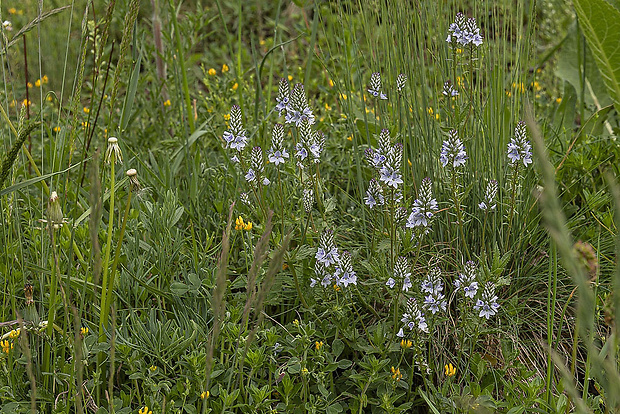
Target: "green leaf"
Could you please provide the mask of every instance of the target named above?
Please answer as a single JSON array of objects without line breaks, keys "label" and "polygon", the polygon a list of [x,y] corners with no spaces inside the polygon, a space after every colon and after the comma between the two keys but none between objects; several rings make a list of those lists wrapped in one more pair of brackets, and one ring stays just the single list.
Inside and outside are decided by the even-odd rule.
[{"label": "green leaf", "polygon": [[620,37],[620,12],[604,0],[576,0],[573,2],[582,29],[593,54],[604,81],[617,109],[620,108],[620,49],[617,42]]},{"label": "green leaf", "polygon": [[336,358],[341,355],[341,354],[344,349],[344,345],[343,341],[339,339],[335,339],[332,344],[332,353],[334,357],[335,358]]},{"label": "green leaf", "polygon": [[129,121],[129,117],[132,110],[136,92],[137,90],[141,67],[141,60],[143,56],[139,55],[138,60],[135,65],[131,76],[127,94],[126,94],[121,116],[121,121],[120,130],[125,131],[128,125]]}]

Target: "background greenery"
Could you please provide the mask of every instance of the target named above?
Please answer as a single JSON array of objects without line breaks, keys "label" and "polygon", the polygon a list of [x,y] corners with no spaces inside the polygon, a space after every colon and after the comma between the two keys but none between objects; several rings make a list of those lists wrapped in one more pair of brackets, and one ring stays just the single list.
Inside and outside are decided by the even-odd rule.
[{"label": "background greenery", "polygon": [[[618,184],[618,116],[614,105],[620,102],[617,1],[454,1],[406,3],[398,0],[313,2],[120,0],[108,2],[0,1],[0,21],[10,20],[13,30],[3,29],[0,139],[4,163],[0,195],[2,212],[0,269],[3,351],[0,355],[0,412],[173,412],[614,412],[618,407],[616,304],[618,218],[614,216],[614,184]],[[431,177],[440,207],[433,232],[415,257],[414,276],[421,280],[429,262],[438,263],[452,281],[468,255],[487,268],[498,286],[501,311],[486,324],[463,325],[452,297],[450,317],[407,349],[395,337],[394,300],[384,285],[392,270],[391,239],[362,202],[371,173],[364,161],[364,149],[377,146],[376,133],[388,127],[394,142],[404,143],[404,197],[414,198],[423,177]],[[252,145],[270,146],[279,78],[303,84],[320,129],[327,137],[311,224],[305,215],[293,164],[282,170],[284,187],[267,194],[264,202],[275,211],[272,227],[265,212],[238,200],[248,184],[221,144],[232,104],[240,105]],[[490,179],[498,179],[501,190],[509,188],[506,148],[518,120],[527,120],[536,160],[522,179],[514,222],[506,223],[512,207],[506,194],[492,220],[476,207]],[[485,42],[469,66],[458,67],[466,116],[458,121],[441,93],[446,79],[459,83],[445,37],[457,11],[476,18]],[[309,288],[320,233],[332,227],[339,249],[351,251],[360,283],[345,292]],[[465,215],[463,237],[457,235],[451,193],[438,157],[447,131],[457,127],[470,156],[460,179]],[[372,72],[380,72],[389,101],[373,101],[366,90]],[[113,169],[103,161],[110,136],[118,137],[124,161]],[[66,223],[51,231],[48,199],[56,190]],[[136,168],[142,189],[131,197],[125,169]],[[409,78],[401,95],[396,92],[396,79],[401,72]],[[253,224],[251,231],[235,230],[236,217]],[[575,254],[572,243],[578,239],[592,247]],[[423,355],[428,369],[419,369],[418,356]],[[456,366],[456,375],[447,375],[446,364]],[[31,102],[20,115],[23,100]]]}]

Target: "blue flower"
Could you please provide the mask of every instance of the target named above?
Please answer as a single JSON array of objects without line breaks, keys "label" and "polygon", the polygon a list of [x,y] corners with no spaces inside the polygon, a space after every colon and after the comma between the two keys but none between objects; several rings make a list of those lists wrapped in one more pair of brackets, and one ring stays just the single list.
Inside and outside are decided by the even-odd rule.
[{"label": "blue flower", "polygon": [[402,290],[406,292],[413,286],[409,276],[405,276],[405,277],[403,280],[403,286]]},{"label": "blue flower", "polygon": [[373,195],[371,194],[370,189],[366,192],[367,195],[364,199],[366,205],[368,205],[370,209],[374,208],[374,205],[375,207],[377,203]]},{"label": "blue flower", "polygon": [[393,287],[394,289],[395,284],[395,280],[391,277],[387,280],[386,285],[387,286],[392,289]]},{"label": "blue flower", "polygon": [[303,144],[299,143],[297,143],[296,148],[297,152],[296,152],[295,156],[299,158],[303,161],[308,155],[308,153]]},{"label": "blue flower", "polygon": [[269,161],[277,166],[277,165],[285,163],[285,158],[287,159],[289,158],[289,154],[287,153],[286,149],[279,150],[275,150],[272,148],[269,152]]},{"label": "blue flower", "polygon": [[285,96],[286,97],[277,97],[276,100],[278,103],[275,108],[279,113],[280,117],[281,116],[283,112],[289,108],[289,98]]},{"label": "blue flower", "polygon": [[458,134],[456,130],[450,131],[448,139],[443,142],[440,157],[440,162],[444,167],[451,163],[454,168],[457,168],[465,164],[468,157],[465,151],[464,146],[460,139],[458,138]]},{"label": "blue flower", "polygon": [[404,184],[400,173],[393,169],[385,166],[380,170],[381,175],[380,180],[384,182],[389,186],[397,188],[399,184]]},{"label": "blue flower", "polygon": [[245,177],[246,181],[251,182],[255,181],[256,177],[255,171],[254,170],[250,168],[246,174]]}]

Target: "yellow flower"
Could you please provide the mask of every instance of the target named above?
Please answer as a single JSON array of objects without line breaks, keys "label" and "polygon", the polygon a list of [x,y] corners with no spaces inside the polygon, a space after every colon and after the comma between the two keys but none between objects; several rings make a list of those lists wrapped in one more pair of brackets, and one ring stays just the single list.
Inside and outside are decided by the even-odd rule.
[{"label": "yellow flower", "polygon": [[523,82],[518,83],[514,83],[513,81],[512,85],[513,89],[520,91],[522,93],[526,92],[525,91],[525,86]]},{"label": "yellow flower", "polygon": [[457,54],[461,54],[463,53],[463,49],[459,48],[456,49]]},{"label": "yellow flower", "polygon": [[325,103],[325,105],[324,105],[326,110],[330,111],[332,108],[327,104],[329,103]]},{"label": "yellow flower", "polygon": [[260,45],[262,46],[266,44],[265,40],[264,39],[260,39],[259,41],[259,45]]},{"label": "yellow flower", "polygon": [[87,327],[82,327],[80,330],[80,335],[83,337],[89,333],[89,328]]},{"label": "yellow flower", "polygon": [[299,326],[300,323],[296,318],[293,322],[293,323],[295,326]]},{"label": "yellow flower", "polygon": [[8,9],[9,14],[16,14],[17,12],[16,8],[12,7]]},{"label": "yellow flower", "polygon": [[308,375],[309,373],[308,369],[304,367],[303,369],[302,367],[301,374],[304,376]]},{"label": "yellow flower", "polygon": [[140,409],[138,414],[152,414],[152,411],[149,410],[148,406],[145,406],[141,409]]},{"label": "yellow flower", "polygon": [[397,381],[401,381],[399,380],[402,379],[402,375],[398,367],[395,369],[392,365],[391,370],[392,374],[392,378]]},{"label": "yellow flower", "polygon": [[48,82],[48,77],[49,76],[45,75],[42,78],[42,80],[43,84],[47,84]]},{"label": "yellow flower", "polygon": [[450,363],[446,365],[445,364],[444,370],[445,368],[445,375],[449,377],[454,376],[456,373],[456,368]]},{"label": "yellow flower", "polygon": [[334,284],[333,287],[333,289],[337,292],[341,290],[339,286],[336,284]]},{"label": "yellow flower", "polygon": [[556,100],[556,103],[560,104],[562,102],[562,98],[560,97],[559,96]]},{"label": "yellow flower", "polygon": [[407,349],[412,347],[412,341],[410,340],[402,339],[400,344],[401,348]]},{"label": "yellow flower", "polygon": [[208,391],[203,391],[200,395],[201,399],[208,399],[210,395],[210,392]]},{"label": "yellow flower", "polygon": [[506,93],[507,97],[511,97],[511,91],[506,91]]},{"label": "yellow flower", "polygon": [[49,102],[51,102],[53,99],[52,95],[47,95],[46,100]]},{"label": "yellow flower", "polygon": [[434,112],[432,107],[428,107],[427,109],[427,113],[432,116]]},{"label": "yellow flower", "polygon": [[245,224],[244,229],[244,230],[249,231],[251,231],[253,226],[251,222],[249,222]]},{"label": "yellow flower", "polygon": [[20,333],[20,328],[12,330],[9,333],[9,338],[14,339],[18,337],[19,337]]},{"label": "yellow flower", "polygon": [[315,341],[315,348],[317,351],[321,349],[321,347],[325,344],[322,341],[318,342],[319,341]]},{"label": "yellow flower", "polygon": [[166,99],[168,100],[164,101],[163,105],[166,107],[167,107],[171,106],[171,102],[170,99]]},{"label": "yellow flower", "polygon": [[22,102],[22,106],[29,106],[31,105],[31,101],[27,99],[24,99]]},{"label": "yellow flower", "polygon": [[90,108],[86,107],[84,107],[83,110],[86,114],[89,114],[90,112]]},{"label": "yellow flower", "polygon": [[245,228],[245,224],[242,217],[240,216],[236,219],[235,226],[235,230],[242,230]]},{"label": "yellow flower", "polygon": [[541,88],[541,87],[538,81],[534,81],[532,84],[532,87],[533,85],[535,91],[539,91]]},{"label": "yellow flower", "polygon": [[34,85],[30,82],[28,82],[27,85],[28,88],[32,88],[33,86]]},{"label": "yellow flower", "polygon": [[157,367],[153,365],[152,364],[149,368],[150,371],[153,372],[157,370]]},{"label": "yellow flower", "polygon": [[38,78],[35,82],[35,86],[38,87],[42,86],[41,85],[41,80],[39,79]]},{"label": "yellow flower", "polygon": [[5,341],[0,341],[0,346],[1,346],[4,353],[7,354],[8,354],[11,349],[13,349],[13,343],[11,343],[7,340],[3,340]]},{"label": "yellow flower", "polygon": [[57,132],[56,133],[60,132],[61,128],[62,127],[57,126],[53,128],[53,132]]},{"label": "yellow flower", "polygon": [[457,76],[456,79],[457,85],[462,88],[463,86],[463,79],[459,76]]},{"label": "yellow flower", "polygon": [[238,86],[238,84],[239,83],[235,82],[232,87],[232,90],[237,90]]},{"label": "yellow flower", "polygon": [[348,135],[347,140],[352,141],[353,140],[352,136],[349,136]]},{"label": "yellow flower", "polygon": [[90,124],[86,121],[82,122],[81,124],[83,128],[87,128],[89,125]]},{"label": "yellow flower", "polygon": [[225,73],[229,71],[229,67],[225,64],[223,64],[222,69],[222,73]]},{"label": "yellow flower", "polygon": [[213,76],[217,75],[216,74],[216,70],[214,68],[210,68],[208,71],[208,75]]},{"label": "yellow flower", "polygon": [[230,119],[230,114],[224,114],[223,116],[224,120],[229,121]]},{"label": "yellow flower", "polygon": [[330,87],[334,87],[334,83],[332,79],[330,79],[329,78],[328,83]]},{"label": "yellow flower", "polygon": [[410,159],[407,160],[409,167],[413,166],[412,165],[412,163]]},{"label": "yellow flower", "polygon": [[288,80],[291,81],[292,81],[293,77],[292,75],[288,75]]}]

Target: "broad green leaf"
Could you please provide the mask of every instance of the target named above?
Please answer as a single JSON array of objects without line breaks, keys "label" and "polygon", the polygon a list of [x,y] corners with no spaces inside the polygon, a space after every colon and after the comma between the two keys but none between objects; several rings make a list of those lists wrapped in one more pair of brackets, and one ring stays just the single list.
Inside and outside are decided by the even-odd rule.
[{"label": "broad green leaf", "polygon": [[620,108],[620,44],[618,40],[620,36],[620,12],[604,0],[575,0],[573,3],[579,19],[580,24],[605,83],[617,109]]}]

